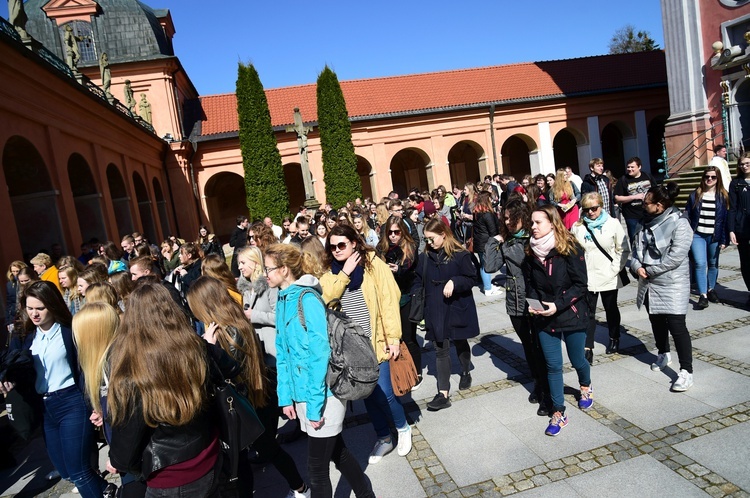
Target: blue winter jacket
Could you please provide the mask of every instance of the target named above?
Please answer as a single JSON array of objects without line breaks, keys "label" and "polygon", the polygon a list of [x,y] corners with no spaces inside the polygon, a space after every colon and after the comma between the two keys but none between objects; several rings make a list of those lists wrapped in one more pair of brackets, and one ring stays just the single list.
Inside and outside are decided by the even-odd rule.
[{"label": "blue winter jacket", "polygon": [[[714,230],[712,242],[717,242],[721,245],[725,246],[729,245],[729,233],[727,219],[728,221],[729,210],[728,206],[723,196],[716,194],[716,206]],[[695,232],[699,221],[702,202],[696,202],[696,191],[693,191],[690,195],[686,205],[685,211],[688,216],[692,230]]]},{"label": "blue winter jacket", "polygon": [[[320,298],[321,288],[317,279],[310,275],[305,275],[293,284],[279,292],[276,310],[276,328],[277,370],[278,382],[277,391],[280,407],[286,407],[297,401],[307,403],[306,411],[308,420],[316,422],[321,420],[325,400],[331,393],[325,382],[330,353],[326,316],[324,307]],[[302,290],[313,289],[317,296],[309,291],[302,298],[305,326],[303,328],[298,312],[298,304]]]}]

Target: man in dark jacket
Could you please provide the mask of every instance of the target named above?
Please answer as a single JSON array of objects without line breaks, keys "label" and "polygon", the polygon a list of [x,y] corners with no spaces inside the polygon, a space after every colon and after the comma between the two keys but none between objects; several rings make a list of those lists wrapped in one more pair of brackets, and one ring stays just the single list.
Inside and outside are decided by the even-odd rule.
[{"label": "man in dark jacket", "polygon": [[[240,214],[237,218],[237,225],[230,238],[229,244],[233,249],[235,255],[236,255],[239,250],[247,245],[247,233],[249,225],[248,217]],[[239,278],[240,273],[237,264],[237,257],[232,255],[231,270],[235,278]]]},{"label": "man in dark jacket", "polygon": [[601,196],[608,212],[611,216],[615,217],[614,201],[609,179],[604,173],[604,163],[602,158],[595,157],[589,162],[590,173],[585,176],[581,185],[581,195],[590,192],[598,192]]}]

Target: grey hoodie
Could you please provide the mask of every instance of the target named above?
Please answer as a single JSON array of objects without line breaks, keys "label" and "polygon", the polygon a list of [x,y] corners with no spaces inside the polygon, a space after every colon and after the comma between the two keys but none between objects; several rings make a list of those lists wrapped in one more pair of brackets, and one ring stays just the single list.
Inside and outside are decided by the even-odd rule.
[{"label": "grey hoodie", "polygon": [[251,322],[258,336],[263,344],[267,366],[275,368],[276,362],[276,307],[278,290],[269,287],[264,274],[251,283],[241,275],[236,286],[243,296],[243,305],[252,309]]}]

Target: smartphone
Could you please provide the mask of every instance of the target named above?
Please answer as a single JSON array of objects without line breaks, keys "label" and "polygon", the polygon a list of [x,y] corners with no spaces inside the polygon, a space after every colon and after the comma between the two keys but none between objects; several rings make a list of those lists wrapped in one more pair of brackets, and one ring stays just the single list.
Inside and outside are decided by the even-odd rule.
[{"label": "smartphone", "polygon": [[536,299],[528,298],[526,298],[527,304],[528,304],[530,309],[541,310],[547,310],[548,306],[544,305],[543,303]]}]

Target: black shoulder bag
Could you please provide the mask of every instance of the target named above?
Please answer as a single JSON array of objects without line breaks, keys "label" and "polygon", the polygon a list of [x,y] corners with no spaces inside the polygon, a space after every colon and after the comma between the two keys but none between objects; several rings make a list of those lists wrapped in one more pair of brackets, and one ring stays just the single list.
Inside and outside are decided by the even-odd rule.
[{"label": "black shoulder bag", "polygon": [[[599,243],[595,236],[593,232],[585,221],[583,223],[585,227],[591,236],[594,243],[597,247],[607,258],[610,262],[613,261],[613,257],[606,251],[603,248]],[[627,273],[626,267],[619,272],[618,277],[622,286],[626,286],[630,283],[630,279]]]}]

